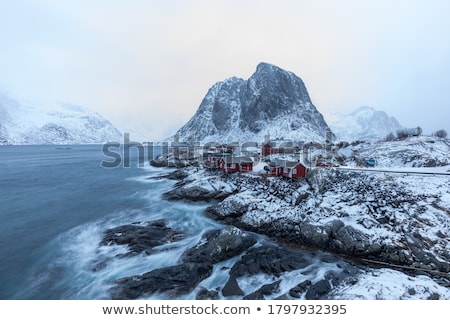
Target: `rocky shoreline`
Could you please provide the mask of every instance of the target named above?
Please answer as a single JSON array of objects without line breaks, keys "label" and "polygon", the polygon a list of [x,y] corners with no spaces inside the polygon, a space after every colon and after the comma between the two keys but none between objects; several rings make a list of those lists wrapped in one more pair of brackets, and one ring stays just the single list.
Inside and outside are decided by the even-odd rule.
[{"label": "rocky shoreline", "polygon": [[[378,265],[399,270],[411,276],[426,276],[431,278],[441,287],[450,288],[449,215],[445,208],[447,199],[424,189],[411,188],[418,178],[408,182],[408,178],[395,179],[389,176],[327,170],[316,170],[305,180],[289,180],[237,174],[224,174],[192,167],[174,170],[157,178],[178,180],[173,189],[163,195],[164,199],[187,201],[210,201],[211,205],[205,211],[205,215],[224,224],[224,229],[205,232],[197,245],[185,251],[177,265],[151,271],[147,273],[117,280],[111,290],[111,298],[116,299],[137,299],[161,292],[172,298],[192,292],[201,282],[208,277],[218,263],[234,257],[240,257],[229,270],[224,270],[228,275],[228,280],[223,287],[212,290],[204,289],[197,291],[196,299],[218,299],[219,295],[244,299],[264,299],[270,296],[282,299],[334,299],[336,288],[351,285],[358,282],[357,274],[366,268],[374,268]],[[163,220],[114,228],[107,231],[100,245],[120,244],[128,246],[129,254],[145,253],[151,254],[152,247],[163,243],[179,241],[183,238],[182,233],[166,227]],[[316,282],[306,281],[294,285],[285,293],[276,296],[280,289],[280,274],[308,269],[308,260],[302,256],[303,252],[295,248],[306,247],[313,253],[318,250],[331,253],[319,259],[338,261],[339,271],[329,272]],[[273,281],[245,296],[236,279],[261,273],[273,277]],[[275,241],[279,246],[261,244],[256,246],[256,234],[263,235]],[[428,292],[427,299],[447,298],[436,292]],[[436,181],[435,188],[449,188],[448,181]],[[410,293],[413,299],[414,289]]]}]

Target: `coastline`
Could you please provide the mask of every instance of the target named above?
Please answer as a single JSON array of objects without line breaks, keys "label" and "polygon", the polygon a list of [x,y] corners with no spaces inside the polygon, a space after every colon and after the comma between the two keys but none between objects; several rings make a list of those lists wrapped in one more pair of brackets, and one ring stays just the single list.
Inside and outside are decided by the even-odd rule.
[{"label": "coastline", "polygon": [[[209,276],[217,263],[235,257],[236,261],[229,270],[229,277],[224,287],[213,290],[203,289],[197,292],[195,299],[218,299],[219,295],[238,299],[450,299],[450,258],[448,247],[450,217],[447,210],[450,199],[445,196],[450,187],[447,177],[438,177],[424,189],[422,177],[407,176],[393,177],[386,173],[346,172],[329,169],[315,169],[307,178],[294,180],[277,177],[262,177],[249,174],[228,174],[197,167],[176,168],[158,178],[177,180],[173,188],[161,196],[167,200],[193,202],[206,201],[211,203],[203,214],[225,225],[221,232],[203,234],[201,242],[182,257],[179,265],[116,281],[112,297],[116,299],[144,297],[162,291],[173,298],[188,293]],[[325,254],[324,262],[334,261],[340,270],[326,273],[323,279],[298,283],[283,293],[280,275],[306,269],[308,264],[300,258],[304,251]],[[252,293],[245,296],[237,281],[240,276],[265,273],[275,279]],[[172,273],[185,274],[190,283],[179,292],[180,279],[166,277],[167,287],[157,289],[154,280]],[[388,283],[390,277],[401,280],[402,294],[383,295],[386,283],[376,283],[381,279]],[[251,235],[261,235],[278,244],[277,248],[263,245],[253,246],[256,242]],[[379,284],[376,294],[367,292],[367,285],[375,287]],[[136,286],[142,287],[147,282],[147,289],[136,292]],[[301,254],[294,254],[298,249],[303,250]]]}]

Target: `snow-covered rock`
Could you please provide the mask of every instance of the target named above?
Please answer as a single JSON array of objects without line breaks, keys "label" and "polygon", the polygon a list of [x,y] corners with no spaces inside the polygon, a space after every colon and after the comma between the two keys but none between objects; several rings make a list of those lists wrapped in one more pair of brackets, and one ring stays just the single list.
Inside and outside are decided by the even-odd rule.
[{"label": "snow-covered rock", "polygon": [[410,137],[403,140],[385,141],[370,141],[349,146],[339,152],[345,153],[348,159],[347,164],[351,166],[356,166],[361,164],[364,159],[375,159],[377,167],[388,168],[423,167],[442,167],[450,165],[450,141],[445,139],[437,138],[425,136],[419,137]]},{"label": "snow-covered rock", "polygon": [[386,138],[391,133],[395,135],[397,130],[401,129],[402,127],[394,117],[390,117],[386,112],[377,110],[371,107],[363,106],[350,113],[346,114],[335,113],[327,115],[325,117],[335,136],[338,141],[348,141],[350,142],[360,140],[378,140]]},{"label": "snow-covered rock", "polygon": [[107,120],[99,114],[77,105],[66,103],[50,106],[41,106],[20,102],[5,96],[0,96],[0,145],[49,144],[84,144],[101,143],[111,141],[119,141],[123,140],[121,132],[117,129]]},{"label": "snow-covered rock", "polygon": [[[190,184],[199,184],[206,179],[210,189],[220,189],[226,185],[239,191],[230,195],[224,200],[209,207],[205,213],[209,216],[240,228],[268,236],[286,243],[312,246],[322,250],[344,254],[385,268],[380,270],[364,267],[347,280],[328,286],[326,296],[333,299],[448,299],[450,280],[446,275],[450,270],[450,212],[450,184],[447,176],[435,176],[379,172],[349,172],[336,169],[317,169],[305,180],[291,180],[279,178],[265,178],[244,174],[217,174],[196,169],[186,169],[196,173],[190,176]],[[306,293],[323,282],[333,283],[325,278],[314,284],[308,284]],[[389,277],[395,277],[395,282],[389,281]],[[306,297],[304,292],[298,297]]]},{"label": "snow-covered rock", "polygon": [[450,300],[450,290],[447,288],[436,283],[429,277],[424,275],[420,275],[413,277],[392,269],[383,268],[376,270],[371,270],[357,275],[354,283],[350,285],[342,283],[332,290],[329,295],[329,298],[339,300],[428,300],[433,299]]},{"label": "snow-covered rock", "polygon": [[268,133],[272,139],[288,139],[296,141],[312,141],[321,142],[326,139],[326,135],[330,130],[322,115],[312,103],[303,81],[293,73],[267,63],[260,63],[257,67],[256,72],[247,80],[234,77],[217,83],[210,88],[200,105],[196,113],[177,133],[181,141],[197,141],[202,143],[213,142],[238,142],[243,143],[253,141],[262,142]]},{"label": "snow-covered rock", "polygon": [[164,193],[163,197],[168,200],[180,200],[182,199],[192,201],[199,201],[222,200],[237,191],[237,187],[232,184],[223,182],[217,179],[217,175],[207,176],[209,175],[204,175],[202,170],[196,170],[195,172],[191,171],[191,175],[177,183],[175,188]]}]

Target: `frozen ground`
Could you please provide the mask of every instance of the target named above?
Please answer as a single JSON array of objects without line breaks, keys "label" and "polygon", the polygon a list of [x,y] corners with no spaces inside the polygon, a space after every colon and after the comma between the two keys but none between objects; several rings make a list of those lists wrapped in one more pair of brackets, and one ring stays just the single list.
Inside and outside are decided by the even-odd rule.
[{"label": "frozen ground", "polygon": [[212,206],[214,214],[219,220],[290,243],[304,244],[353,257],[381,262],[382,269],[365,268],[352,281],[340,283],[328,296],[335,299],[450,299],[448,274],[450,266],[450,177],[382,172],[349,172],[336,169],[319,169],[306,180],[295,181],[278,178],[262,178],[257,176],[235,174],[229,175],[206,172],[198,169],[189,176],[189,185],[203,185],[210,190],[234,190],[231,194],[218,204]]},{"label": "frozen ground", "polygon": [[429,167],[439,171],[443,167],[450,165],[450,141],[446,139],[442,139],[428,136],[421,136],[419,137],[410,137],[404,140],[388,141],[377,141],[367,142],[349,146],[340,150],[340,153],[348,157],[347,164],[352,167],[356,167],[361,165],[361,160],[366,159],[374,159],[377,163],[376,167],[387,168],[426,167]]}]

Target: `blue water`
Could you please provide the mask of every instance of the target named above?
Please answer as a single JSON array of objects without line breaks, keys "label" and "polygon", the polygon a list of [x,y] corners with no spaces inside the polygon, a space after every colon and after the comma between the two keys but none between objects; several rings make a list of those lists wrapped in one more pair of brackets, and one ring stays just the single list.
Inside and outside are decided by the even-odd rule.
[{"label": "blue water", "polygon": [[[95,298],[103,295],[86,291],[80,293],[80,286],[84,287],[86,279],[76,277],[77,273],[90,270],[91,265],[80,265],[83,259],[96,259],[98,252],[88,252],[89,246],[98,249],[97,245],[103,231],[109,227],[144,219],[151,220],[158,218],[166,210],[170,210],[170,204],[166,203],[164,209],[158,201],[161,193],[165,188],[169,188],[172,182],[168,181],[156,182],[145,178],[162,173],[161,171],[142,168],[132,159],[130,168],[119,167],[111,169],[103,168],[100,162],[110,160],[103,155],[100,146],[87,145],[66,147],[44,146],[4,146],[0,148],[0,299],[22,299]],[[192,211],[203,209],[202,205],[192,207]],[[80,270],[69,270],[76,265]]]},{"label": "blue water", "polygon": [[[199,241],[203,232],[210,229],[224,227],[202,214],[208,203],[186,203],[181,201],[169,202],[161,198],[162,193],[171,189],[176,181],[164,179],[148,179],[165,173],[168,169],[153,168],[147,165],[143,167],[139,166],[135,154],[128,169],[122,166],[110,169],[101,166],[102,161],[111,161],[102,154],[101,147],[93,145],[77,146],[68,147],[42,146],[4,146],[0,148],[0,299],[110,299],[109,290],[116,279],[143,273],[159,268],[178,264],[183,251],[193,246]],[[118,254],[127,252],[123,246],[99,246],[103,232],[110,228],[139,221],[149,221],[163,218],[169,227],[184,231],[185,239],[156,248],[156,253],[149,255],[144,254],[119,259]],[[317,256],[311,258],[311,265],[305,269],[283,275],[283,285],[286,290],[305,279],[318,280],[329,270],[338,270],[336,263],[325,263]],[[199,286],[211,289],[223,286],[228,279],[228,272],[223,270],[231,267],[240,257],[236,257],[216,265],[212,276],[202,282]],[[270,279],[262,274],[251,278],[242,280],[240,284],[245,293],[250,293]],[[180,298],[195,299],[195,292]],[[146,298],[165,299],[169,297],[156,296]],[[263,236],[259,241],[267,241]],[[102,269],[96,268],[101,263]]]}]

